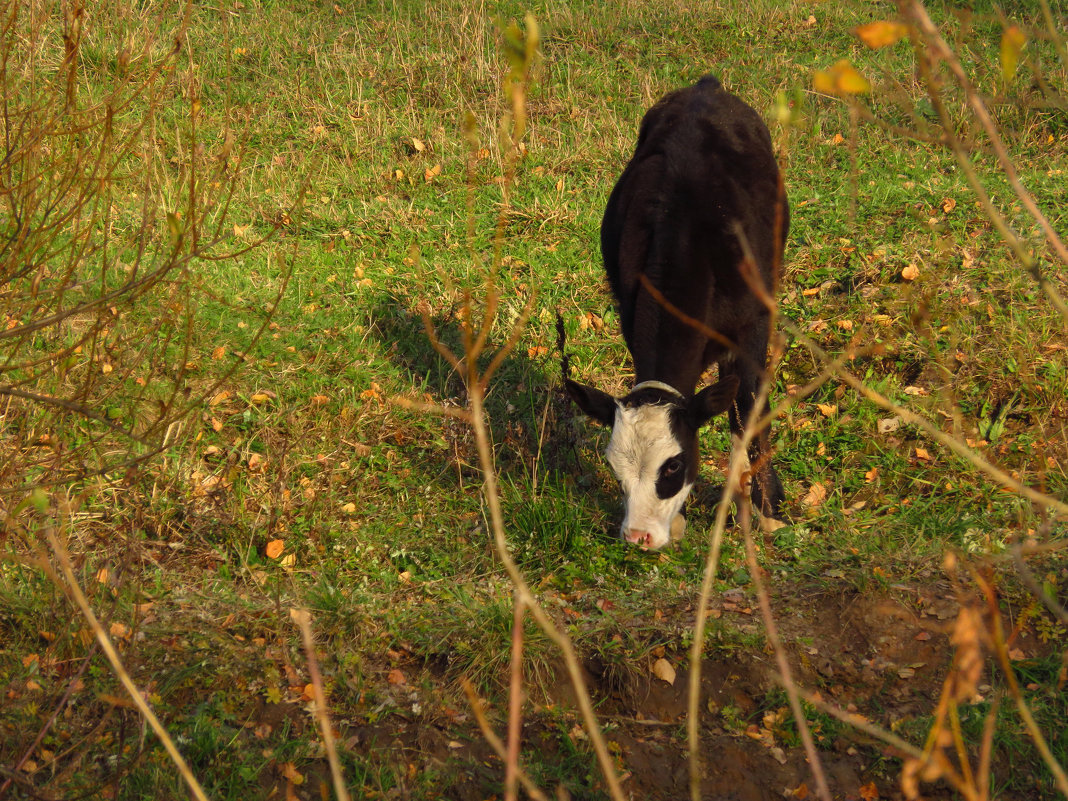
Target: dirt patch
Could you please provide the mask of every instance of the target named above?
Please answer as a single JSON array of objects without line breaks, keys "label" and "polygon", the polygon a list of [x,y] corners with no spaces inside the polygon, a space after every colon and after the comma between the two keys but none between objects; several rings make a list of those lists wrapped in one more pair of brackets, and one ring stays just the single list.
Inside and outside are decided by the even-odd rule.
[{"label": "dirt patch", "polygon": [[[934,709],[952,656],[948,632],[958,610],[947,586],[932,582],[929,587],[876,594],[786,591],[774,601],[794,673],[800,685],[886,729]],[[504,767],[481,734],[471,712],[445,675],[410,655],[402,658],[407,683],[390,684],[386,668],[372,704],[334,713],[343,749],[365,765],[378,763],[389,769],[393,785],[381,789],[387,797],[492,798],[500,794]],[[717,654],[714,647],[702,665],[700,684],[701,797],[726,801],[765,801],[814,795],[815,782],[777,679],[773,655],[766,647],[754,646]],[[689,795],[689,767],[685,729],[689,678],[685,651],[664,654],[676,673],[672,684],[654,675],[650,665],[620,667],[592,657],[584,663],[585,676],[626,793],[637,799],[680,799]],[[571,798],[605,798],[604,788],[564,669],[558,666],[553,680],[526,700],[521,761],[550,795],[561,786]],[[899,799],[898,764],[883,746],[828,716],[808,715],[833,798],[846,800]],[[712,615],[728,626],[760,628],[758,611],[750,600],[736,591],[714,600]],[[505,732],[504,698],[487,709],[499,735]],[[671,617],[688,626],[693,610],[682,601]],[[925,786],[925,798],[951,798],[947,787]],[[289,718],[292,725],[311,725],[302,712]]]}]

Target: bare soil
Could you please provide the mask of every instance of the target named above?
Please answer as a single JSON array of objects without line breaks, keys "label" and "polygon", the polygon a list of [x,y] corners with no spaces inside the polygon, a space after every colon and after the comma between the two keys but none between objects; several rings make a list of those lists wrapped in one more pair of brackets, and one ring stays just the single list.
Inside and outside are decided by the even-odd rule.
[{"label": "bare soil", "polygon": [[[953,655],[948,635],[958,609],[947,583],[931,582],[922,589],[898,587],[891,593],[872,594],[784,591],[774,601],[797,681],[802,686],[884,728],[934,709]],[[726,801],[767,801],[771,799],[814,797],[815,784],[805,753],[786,712],[787,701],[775,677],[774,656],[767,648],[733,649],[726,657],[705,659],[701,677],[702,798]],[[344,747],[371,759],[382,759],[411,782],[385,790],[386,797],[423,796],[429,771],[442,798],[470,800],[498,797],[504,766],[486,742],[450,680],[413,660],[402,667],[410,678],[403,684],[390,684],[389,673],[397,664],[382,665],[381,698],[392,699],[392,712],[373,723],[366,718],[336,721]],[[585,663],[586,678],[626,792],[635,799],[681,799],[690,796],[685,730],[688,678],[685,653],[666,654],[677,670],[673,684],[656,677],[647,668],[622,672],[594,658]],[[536,776],[547,793],[574,798],[606,797],[604,786],[579,721],[572,689],[561,666],[552,682],[524,707],[523,760],[536,774],[540,766],[569,763],[559,774]],[[904,798],[897,783],[900,764],[886,747],[848,726],[828,725],[826,717],[813,725],[821,762],[834,799],[865,801]],[[737,592],[714,599],[713,616],[740,627],[759,627],[759,612],[751,599]],[[487,709],[499,735],[504,733],[504,707]],[[952,798],[947,786],[926,785],[926,798]],[[296,791],[312,799],[318,794],[314,780]],[[692,620],[693,609],[682,605],[669,613]],[[1026,651],[1039,649],[1026,639],[1017,644]]]}]

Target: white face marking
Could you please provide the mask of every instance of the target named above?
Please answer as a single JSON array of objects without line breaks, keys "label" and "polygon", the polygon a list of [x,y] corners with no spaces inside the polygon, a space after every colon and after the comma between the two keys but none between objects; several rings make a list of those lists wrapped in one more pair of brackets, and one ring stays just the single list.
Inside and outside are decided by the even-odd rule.
[{"label": "white face marking", "polygon": [[621,483],[625,500],[625,516],[622,526],[623,537],[656,550],[670,541],[672,525],[693,485],[687,482],[676,495],[667,499],[658,498],[656,483],[661,464],[683,452],[683,444],[676,439],[671,430],[669,407],[662,405],[645,405],[629,408],[617,406],[611,438],[606,453],[607,460]]}]

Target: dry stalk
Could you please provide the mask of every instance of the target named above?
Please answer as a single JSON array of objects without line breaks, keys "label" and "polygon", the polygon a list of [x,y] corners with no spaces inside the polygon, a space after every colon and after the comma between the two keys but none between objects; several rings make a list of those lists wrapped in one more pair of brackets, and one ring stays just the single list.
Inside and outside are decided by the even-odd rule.
[{"label": "dry stalk", "polygon": [[310,613],[305,609],[290,609],[290,615],[300,629],[310,675],[312,681],[316,720],[322,734],[336,796],[339,801],[349,801],[350,797],[342,774],[333,731],[330,721],[325,690],[315,650]]},{"label": "dry stalk", "polygon": [[[507,761],[507,748],[493,729],[486,716],[479,698],[472,684],[466,679],[462,679],[461,684],[477,722],[483,735],[502,761]],[[529,796],[536,801],[549,801],[548,797],[538,788],[521,768],[517,764],[516,769],[516,776]]]},{"label": "dry stalk", "polygon": [[[511,109],[503,121],[502,143],[505,157],[503,196],[492,245],[492,260],[482,288],[483,309],[476,322],[471,295],[466,294],[460,316],[463,357],[458,356],[439,338],[427,313],[422,316],[431,346],[462,376],[468,393],[467,420],[474,434],[483,480],[483,496],[489,512],[489,523],[497,554],[514,588],[517,611],[517,630],[521,630],[521,609],[527,609],[537,624],[561,650],[585,726],[611,797],[623,801],[624,797],[614,765],[596,717],[577,654],[566,632],[560,629],[541,606],[512,557],[507,542],[484,402],[490,378],[518,342],[534,303],[533,293],[485,369],[480,370],[479,359],[486,352],[491,330],[496,321],[500,297],[498,284],[512,184],[526,122],[525,97],[530,70],[537,54],[538,29],[533,17],[527,15],[525,37],[514,26],[505,31],[505,48],[512,66],[504,82]],[[514,790],[514,781],[521,776],[518,766],[518,727],[521,708],[521,682],[515,680],[515,671],[521,670],[521,646],[513,642],[512,681],[510,703],[508,749],[499,749],[506,764],[506,785]]]},{"label": "dry stalk", "polygon": [[[901,0],[900,13],[912,21],[932,54],[947,66],[964,93],[968,106],[986,134],[1004,175],[1023,206],[1039,226],[1051,250],[1062,264],[1068,265],[1068,249],[1020,179],[1014,163],[1001,138],[998,129],[951,47],[944,41],[919,0]],[[997,209],[982,183],[968,156],[968,150],[954,133],[955,127],[943,102],[941,91],[916,41],[917,63],[926,83],[929,98],[939,117],[958,164],[976,195],[986,215],[1021,263],[1032,275],[1064,320],[1068,321],[1068,306],[1050,281],[1042,275],[1035,257]]]},{"label": "dry stalk", "polygon": [[785,648],[779,635],[771,605],[770,597],[762,577],[762,570],[757,559],[756,549],[752,534],[750,505],[741,504],[740,524],[745,542],[746,559],[756,591],[767,638],[773,649],[778,670],[778,679],[786,691],[790,705],[816,785],[817,794],[825,801],[831,801],[831,794],[815,744],[802,707],[798,688],[793,676]]},{"label": "dry stalk", "polygon": [[512,650],[510,660],[510,677],[507,751],[505,763],[505,801],[515,801],[517,796],[518,768],[523,701],[522,678],[523,640],[523,619],[525,615],[525,604],[522,598],[515,598],[512,637]]},{"label": "dry stalk", "polygon": [[1000,612],[997,606],[997,596],[993,587],[981,576],[973,572],[973,578],[982,589],[987,599],[988,609],[992,624],[991,638],[996,656],[1004,674],[1009,694],[1012,698],[1030,736],[1047,767],[1053,776],[1060,792],[1068,799],[1068,775],[1053,755],[1046,740],[1026,703],[1012,667],[1004,634]]},{"label": "dry stalk", "polygon": [[93,632],[111,667],[136,707],[160,740],[196,801],[207,801],[207,797],[178,748],[126,670],[120,656],[93,611],[77,580],[65,549],[59,541],[52,527],[48,525],[43,531],[53,553],[60,562],[63,578],[55,574],[46,558],[41,559],[42,566],[51,576],[56,586],[64,590],[77,606]]}]

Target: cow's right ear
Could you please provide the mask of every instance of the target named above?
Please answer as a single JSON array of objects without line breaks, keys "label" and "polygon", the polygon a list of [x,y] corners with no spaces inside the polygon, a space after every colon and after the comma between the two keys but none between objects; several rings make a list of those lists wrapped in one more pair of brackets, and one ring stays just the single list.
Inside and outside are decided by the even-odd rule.
[{"label": "cow's right ear", "polygon": [[617,405],[616,400],[613,396],[600,390],[582,385],[570,379],[565,379],[565,387],[568,394],[577,406],[588,416],[605,425],[612,426],[614,422]]}]

